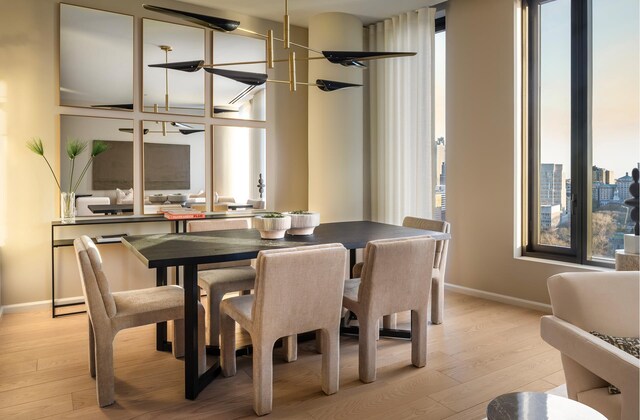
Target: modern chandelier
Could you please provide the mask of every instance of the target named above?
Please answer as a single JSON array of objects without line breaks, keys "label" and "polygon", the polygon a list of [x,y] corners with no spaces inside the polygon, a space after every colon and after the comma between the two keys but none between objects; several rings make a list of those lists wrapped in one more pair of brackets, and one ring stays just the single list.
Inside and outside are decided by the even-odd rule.
[{"label": "modern chandelier", "polygon": [[[248,90],[267,82],[288,84],[291,91],[295,91],[298,85],[314,86],[324,91],[328,92],[351,87],[359,87],[363,85],[322,79],[317,79],[315,83],[298,81],[296,77],[296,60],[318,60],[325,59],[332,63],[349,67],[366,68],[365,61],[388,58],[414,56],[416,52],[347,51],[320,51],[292,41],[290,35],[290,27],[288,9],[288,0],[284,0],[283,37],[278,39],[270,28],[265,34],[242,28],[239,21],[232,20],[173,9],[144,4],[143,7],[148,10],[181,18],[195,24],[221,32],[241,32],[245,36],[261,38],[266,40],[266,60],[223,63],[206,63],[202,60],[155,64],[148,66],[188,72],[195,72],[201,69],[209,73],[232,79],[238,82],[248,85]],[[260,73],[221,69],[220,67],[234,65],[266,64],[269,69],[274,68],[275,63],[287,62],[289,69],[289,80],[271,80],[266,73]],[[274,41],[282,42],[284,50],[289,50],[288,59],[274,59]],[[318,55],[304,58],[296,58],[296,54],[292,47],[301,48]]]}]

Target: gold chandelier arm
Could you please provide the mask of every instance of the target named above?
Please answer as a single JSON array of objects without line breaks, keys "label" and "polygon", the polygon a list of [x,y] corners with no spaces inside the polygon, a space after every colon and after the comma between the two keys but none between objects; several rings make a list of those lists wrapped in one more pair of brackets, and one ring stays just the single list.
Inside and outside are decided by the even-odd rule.
[{"label": "gold chandelier arm", "polygon": [[[267,40],[268,36],[251,30],[239,27],[234,31],[239,31],[243,32],[260,37]],[[296,43],[292,41],[290,41],[290,45],[291,45],[321,54],[322,54],[322,52],[301,44]],[[273,39],[276,41],[284,42],[284,39],[283,39],[275,37]]]},{"label": "gold chandelier arm", "polygon": [[[268,64],[268,61],[262,60],[257,61],[233,62],[225,63],[209,64],[205,64],[201,67],[207,67],[207,68],[228,66],[237,65],[263,64]],[[314,60],[325,59],[325,57],[296,57],[296,61],[305,61]],[[273,60],[273,63],[287,62],[290,60],[288,59],[281,59]]]},{"label": "gold chandelier arm", "polygon": [[291,42],[290,39],[290,25],[288,11],[288,0],[284,0],[285,5],[284,6],[283,29],[283,45],[284,49],[290,49]]},{"label": "gold chandelier arm", "polygon": [[[284,80],[276,80],[268,79],[267,82],[273,83],[286,84],[290,84],[290,81]],[[296,85],[315,86],[319,86],[315,83],[314,83],[295,81]]]}]

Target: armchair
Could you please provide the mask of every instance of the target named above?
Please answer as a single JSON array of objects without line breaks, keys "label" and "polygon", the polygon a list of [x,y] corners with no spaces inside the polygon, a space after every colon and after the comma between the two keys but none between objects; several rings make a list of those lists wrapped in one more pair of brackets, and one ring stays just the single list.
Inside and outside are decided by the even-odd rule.
[{"label": "armchair", "polygon": [[[638,337],[640,328],[640,305],[639,301],[640,279],[638,272],[602,272],[598,273],[566,273],[553,276],[547,280],[554,314],[541,318],[541,336],[548,343],[560,351],[567,384],[568,396],[597,410],[610,419],[630,420],[639,418],[639,394],[640,360],[589,333],[593,331],[619,337]],[[608,384],[615,385],[622,393],[609,395]]]}]

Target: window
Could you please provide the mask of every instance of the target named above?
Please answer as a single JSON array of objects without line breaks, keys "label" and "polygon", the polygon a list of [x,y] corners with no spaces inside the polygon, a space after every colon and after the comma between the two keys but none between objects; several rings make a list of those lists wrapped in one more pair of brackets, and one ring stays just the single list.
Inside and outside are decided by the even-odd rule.
[{"label": "window", "polygon": [[629,197],[630,171],[636,166],[640,167],[640,44],[639,25],[640,7],[637,0],[530,0],[524,2],[529,27],[526,35],[528,42],[528,210],[526,255],[547,257],[585,264],[612,266],[615,250],[622,247],[623,234],[631,232],[630,209],[622,204]]},{"label": "window", "polygon": [[445,136],[446,132],[445,105],[446,59],[446,44],[445,17],[436,18],[435,49],[434,61],[435,73],[435,148],[436,153],[435,160],[435,174],[436,176],[434,194],[435,211],[432,218],[439,220],[446,220],[446,158],[445,154],[446,148]]}]

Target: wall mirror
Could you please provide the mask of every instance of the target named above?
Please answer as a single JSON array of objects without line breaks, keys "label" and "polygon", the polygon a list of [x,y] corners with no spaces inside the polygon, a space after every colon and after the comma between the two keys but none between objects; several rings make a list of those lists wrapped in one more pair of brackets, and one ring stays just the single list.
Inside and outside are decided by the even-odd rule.
[{"label": "wall mirror", "polygon": [[132,16],[65,4],[60,4],[60,105],[68,106],[108,108],[124,110],[133,110],[133,20]]},{"label": "wall mirror", "polygon": [[232,200],[236,203],[245,204],[252,204],[253,208],[266,208],[266,195],[264,187],[261,192],[258,183],[267,184],[266,169],[266,130],[262,128],[236,127],[225,126],[215,126],[213,131],[214,137],[214,200],[218,203],[227,200]]},{"label": "wall mirror", "polygon": [[159,64],[198,60],[205,60],[205,33],[204,29],[175,24],[149,19],[143,19],[143,111],[148,112],[193,115],[204,116],[204,72],[187,72],[149,67],[150,64]]},{"label": "wall mirror", "polygon": [[[213,99],[214,107],[213,111],[215,117],[262,121],[266,121],[266,83],[258,86],[244,84],[231,79],[213,74]],[[240,65],[218,66],[220,64],[235,62],[265,61],[266,45],[264,40],[257,39],[218,32],[214,32],[213,37],[213,62],[218,69],[262,73],[266,73],[266,63]]]},{"label": "wall mirror", "polygon": [[[73,173],[73,183],[77,182],[91,155],[92,142],[100,140],[107,144],[108,149],[96,157],[88,168],[76,190],[77,216],[85,216],[111,214],[94,212],[79,203],[81,197],[90,197],[86,204],[106,205],[121,204],[131,205],[130,209],[121,209],[118,213],[129,213],[133,211],[133,120],[65,115],[60,116],[60,180],[63,190],[68,190]],[[87,143],[87,148],[72,161],[68,157],[66,151],[66,143],[71,140],[79,140]]]},{"label": "wall mirror", "polygon": [[189,207],[202,211],[206,211],[206,146],[204,125],[187,123],[173,122],[144,121],[143,129],[144,147],[144,209],[146,214],[159,212],[161,206],[171,205]]}]

